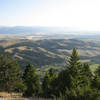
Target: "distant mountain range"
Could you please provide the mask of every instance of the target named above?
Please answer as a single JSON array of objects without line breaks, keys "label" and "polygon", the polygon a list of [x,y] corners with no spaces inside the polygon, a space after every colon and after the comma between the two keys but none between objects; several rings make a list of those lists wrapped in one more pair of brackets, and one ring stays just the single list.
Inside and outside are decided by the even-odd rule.
[{"label": "distant mountain range", "polygon": [[64,32],[73,31],[71,29],[67,28],[51,27],[29,27],[21,26],[18,26],[14,27],[0,27],[0,33],[3,34],[1,33],[8,34],[21,33],[26,33],[24,34],[29,33],[43,32],[46,32],[49,33],[47,32],[51,33],[49,32],[53,33],[57,33]]},{"label": "distant mountain range", "polygon": [[16,38],[20,39],[24,38],[22,39],[36,38],[38,37],[44,39],[73,39],[71,38],[78,39],[93,40],[100,40],[100,32],[96,32],[84,31],[80,31],[76,29],[67,28],[53,27],[27,27],[21,26],[17,26],[15,27],[0,27],[0,39],[9,39]]}]

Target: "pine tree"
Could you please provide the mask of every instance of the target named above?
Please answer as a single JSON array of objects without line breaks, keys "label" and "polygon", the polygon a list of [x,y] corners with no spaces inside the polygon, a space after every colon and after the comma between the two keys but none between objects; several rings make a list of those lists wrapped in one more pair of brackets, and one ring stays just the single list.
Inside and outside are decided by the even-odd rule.
[{"label": "pine tree", "polygon": [[83,68],[81,74],[81,75],[83,79],[82,83],[83,83],[84,86],[90,86],[91,84],[91,82],[93,78],[92,71],[91,73],[90,66],[87,64],[83,64]]},{"label": "pine tree", "polygon": [[90,88],[88,89],[91,90],[90,86],[90,82],[89,78],[91,77],[91,73],[88,65],[83,65],[80,63],[80,59],[78,55],[78,53],[74,47],[72,54],[71,58],[70,56],[69,64],[66,69],[66,70],[60,72],[58,76],[59,84],[59,89],[62,95],[67,95],[65,96],[70,98],[67,100],[82,100],[77,98],[81,97],[83,98],[84,96],[85,98],[84,93],[88,91],[89,90],[84,89],[86,88]]},{"label": "pine tree", "polygon": [[[80,62],[80,57],[79,59],[78,53],[74,47],[72,54],[72,56],[70,58],[67,76],[68,83],[67,81],[68,86],[67,90],[70,91],[68,92],[72,94],[69,95],[67,91],[66,95],[69,97],[72,97],[67,100],[73,99],[72,100],[74,99],[75,100],[82,100],[86,99],[89,100],[93,100],[89,98],[94,98],[96,94],[91,91],[95,91],[91,89],[91,84],[92,74],[89,68],[89,65],[87,64],[82,65]],[[87,95],[90,94],[92,95]]]},{"label": "pine tree", "polygon": [[58,80],[58,86],[57,84],[58,88],[58,94],[59,92],[58,96],[59,95],[63,94],[64,95],[66,91],[66,88],[69,87],[70,87],[69,79],[68,75],[69,76],[68,66],[66,70],[61,70],[63,71],[59,72],[57,82]]},{"label": "pine tree", "polygon": [[84,76],[85,74],[87,78],[88,76],[88,79],[91,79],[93,76],[91,72],[90,67],[88,64],[84,64],[83,66]]},{"label": "pine tree", "polygon": [[80,57],[79,59],[78,53],[76,49],[77,48],[74,48],[72,54],[71,58],[70,56],[68,71],[69,69],[69,77],[68,75],[69,79],[69,87],[77,88],[79,85],[82,85],[80,84],[82,80],[81,79],[82,66],[80,62]]},{"label": "pine tree", "polygon": [[97,94],[99,94],[100,96],[100,64],[95,72],[94,79],[93,77],[92,84],[92,88],[95,88],[97,90]]},{"label": "pine tree", "polygon": [[67,65],[66,69],[62,71],[58,74],[58,84],[59,82],[58,89],[59,87],[58,92],[60,93],[64,95],[65,95],[66,91],[66,89],[78,88],[77,87],[81,84],[79,84],[81,80],[78,78],[82,77],[80,75],[82,64],[81,66],[79,55],[78,57],[78,53],[74,47],[72,54],[72,55],[69,60],[69,65]]},{"label": "pine tree", "polygon": [[13,59],[8,56],[0,55],[0,90],[2,91],[6,91],[10,92],[16,90],[17,88],[17,91],[19,87],[23,85],[21,79],[21,73],[20,68],[17,62],[13,60],[11,60]]},{"label": "pine tree", "polygon": [[47,71],[43,79],[43,85],[42,83],[43,93],[44,97],[52,97],[55,93],[56,95],[55,91],[56,85],[55,87],[56,80],[55,82],[56,78],[56,75],[53,68],[50,68],[48,72]]},{"label": "pine tree", "polygon": [[50,81],[50,76],[48,72],[47,71],[43,79],[42,85],[43,91],[43,95],[45,98],[50,97],[50,87],[51,89],[50,84],[51,79]]},{"label": "pine tree", "polygon": [[27,65],[23,75],[23,80],[25,84],[26,88],[26,91],[24,92],[24,96],[37,96],[40,92],[41,87],[40,86],[40,80],[38,74],[37,74],[35,69],[33,65],[29,64],[30,65]]}]

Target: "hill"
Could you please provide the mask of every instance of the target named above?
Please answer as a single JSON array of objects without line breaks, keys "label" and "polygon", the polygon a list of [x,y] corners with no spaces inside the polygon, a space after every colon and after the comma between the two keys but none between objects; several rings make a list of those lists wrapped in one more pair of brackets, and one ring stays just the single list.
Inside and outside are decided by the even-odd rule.
[{"label": "hill", "polygon": [[82,62],[87,62],[91,64],[99,63],[100,53],[100,41],[93,41],[87,40],[89,41],[84,40],[70,39],[31,39],[33,40],[25,39],[12,39],[10,40],[0,40],[0,53],[2,54],[6,54],[11,56],[15,59],[17,59],[19,63],[23,66],[30,63],[35,64],[33,65],[38,66],[53,65],[63,65],[67,62],[66,61],[71,54],[72,50],[72,48],[76,47],[78,50],[80,57],[81,55]]}]

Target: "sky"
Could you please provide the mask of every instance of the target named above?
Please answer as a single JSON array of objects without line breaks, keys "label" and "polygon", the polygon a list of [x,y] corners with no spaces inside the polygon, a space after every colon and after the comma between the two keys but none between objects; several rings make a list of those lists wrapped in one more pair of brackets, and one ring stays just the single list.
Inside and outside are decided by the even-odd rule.
[{"label": "sky", "polygon": [[93,30],[100,31],[100,0],[0,0],[0,26],[44,26],[66,27],[74,28],[82,30]]}]

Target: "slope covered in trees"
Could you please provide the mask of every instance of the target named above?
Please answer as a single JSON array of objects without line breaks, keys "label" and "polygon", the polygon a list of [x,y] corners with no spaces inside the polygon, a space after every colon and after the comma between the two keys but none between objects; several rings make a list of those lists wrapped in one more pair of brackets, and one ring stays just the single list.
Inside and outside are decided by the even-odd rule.
[{"label": "slope covered in trees", "polygon": [[1,55],[0,56],[0,91],[5,91],[9,92],[16,91],[20,91],[23,86],[22,80],[21,77],[22,77],[20,67],[18,63],[16,62],[18,61],[12,60],[13,59],[7,56]]},{"label": "slope covered in trees", "polygon": [[71,55],[67,65],[66,64],[66,69],[62,70],[58,73],[55,73],[55,69],[49,69],[49,71],[45,73],[44,77],[41,78],[36,71],[34,66],[30,64],[26,66],[26,67],[23,73],[20,70],[20,68],[17,62],[9,57],[8,56],[0,55],[0,91],[13,92],[19,92],[23,93],[23,96],[30,97],[34,96],[46,98],[50,98],[53,100],[93,100],[99,100],[100,98],[100,67],[93,73],[91,72],[90,67],[88,64],[83,64],[80,62],[80,58],[76,49],[77,48],[74,48]]}]

